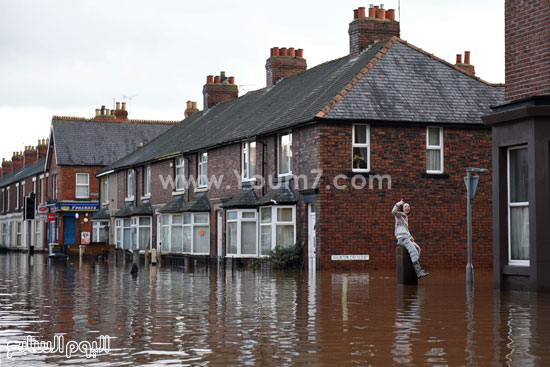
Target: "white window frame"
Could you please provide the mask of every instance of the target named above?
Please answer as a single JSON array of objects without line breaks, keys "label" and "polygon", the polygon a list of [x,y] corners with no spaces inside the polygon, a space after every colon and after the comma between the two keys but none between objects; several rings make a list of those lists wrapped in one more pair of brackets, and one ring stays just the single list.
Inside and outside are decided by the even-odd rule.
[{"label": "white window frame", "polygon": [[7,187],[6,192],[7,190],[6,194],[7,200],[6,200],[7,202],[6,211],[10,211],[10,187]]},{"label": "white window frame", "polygon": [[198,178],[197,182],[198,188],[207,188],[208,178],[208,169],[207,165],[208,161],[208,153],[205,151],[198,153]]},{"label": "white window frame", "polygon": [[[95,220],[93,221],[92,222],[92,242],[98,242],[101,229],[103,227],[106,225],[110,225],[108,220]],[[108,245],[110,241],[109,242],[110,233],[108,233],[108,237],[107,244]],[[93,240],[96,239],[95,241]]]},{"label": "white window frame", "polygon": [[[256,161],[256,148],[257,144],[255,140],[251,140],[242,142],[241,149],[242,147],[241,158],[241,176],[242,182],[250,182],[256,180],[256,171],[252,176],[250,170],[251,168],[251,163],[254,158],[254,163],[257,168]],[[254,157],[252,154],[250,147],[252,143],[255,145],[254,150]]]},{"label": "white window frame", "polygon": [[42,176],[40,179],[40,204],[44,204],[45,200],[44,199],[44,179]]},{"label": "white window frame", "polygon": [[36,177],[34,177],[32,178],[33,186],[33,192],[35,193],[35,197],[36,197],[37,191],[37,181]]},{"label": "white window frame", "polygon": [[[292,155],[293,157],[292,150],[292,134],[293,133],[289,132],[287,133],[279,134],[277,137],[277,169],[278,177],[292,176]],[[283,136],[287,136],[288,134],[289,138],[289,150],[288,163],[289,171],[284,173],[281,173],[281,152],[282,154],[281,145],[281,141]]]},{"label": "white window frame", "polygon": [[115,247],[118,248],[123,248],[123,243],[124,245],[123,238],[124,229],[123,224],[123,219],[115,219]]},{"label": "white window frame", "polygon": [[35,231],[35,246],[39,247],[40,249],[42,246],[42,223],[44,223],[40,220],[36,220],[35,223],[34,227]]},{"label": "white window frame", "polygon": [[[270,255],[265,255],[261,254],[261,235],[262,227],[269,226],[271,227],[271,252],[275,249],[277,243],[276,232],[278,225],[293,225],[294,229],[293,228],[294,236],[293,241],[296,245],[296,205],[278,205],[276,206],[267,206],[259,208],[258,222],[259,231],[257,245],[258,243],[258,252],[260,257],[265,257]],[[293,210],[292,217],[292,222],[284,222],[278,221],[277,216],[277,209],[281,209],[286,208],[290,208]],[[271,223],[261,223],[261,209],[271,208]]]},{"label": "white window frame", "polygon": [[[172,248],[172,228],[175,226],[181,227],[184,234],[185,228],[189,229],[191,236],[191,251],[186,251],[183,241],[181,248],[183,254],[201,255],[210,255],[210,249],[206,252],[199,252],[195,250],[194,226],[204,227],[208,227],[207,232],[208,238],[207,242],[210,246],[210,212],[182,212],[184,213],[163,214],[162,227],[169,226],[168,235],[168,239],[164,238],[164,231],[162,231],[163,235],[163,247],[162,251],[165,252],[173,253]],[[208,219],[207,223],[196,223],[195,218],[196,214],[201,215],[205,215]],[[174,224],[173,216],[182,216],[182,224]],[[190,221],[186,225],[184,216],[190,215]],[[164,218],[168,218],[168,222],[166,224]],[[186,236],[182,234],[182,242]]]},{"label": "white window frame", "polygon": [[[226,232],[228,232],[230,223],[237,223],[237,254],[229,253],[229,239],[227,242],[226,253],[226,257],[251,257],[255,258],[258,257],[259,248],[258,227],[258,211],[254,209],[237,209],[233,210],[228,210],[226,213]],[[255,239],[256,243],[255,248],[255,254],[242,254],[242,223],[255,223]],[[242,213],[254,213],[254,218],[244,218]],[[236,219],[229,219],[231,213],[236,213],[237,215]],[[229,232],[226,237],[229,238]]]},{"label": "white window frame", "polygon": [[[371,154],[370,149],[370,124],[352,124],[352,145],[351,158],[352,172],[370,172],[371,167],[370,164],[370,158]],[[354,148],[367,148],[367,156],[366,161],[367,167],[366,169],[358,168],[353,167],[354,158],[354,154],[353,152]],[[360,126],[365,127],[366,131],[366,143],[355,143],[355,132],[356,126]]]},{"label": "white window frame", "polygon": [[150,198],[151,196],[151,167],[152,166],[148,165],[144,167],[144,181],[143,185],[144,185],[143,189],[144,193],[144,197]]},{"label": "white window frame", "polygon": [[134,200],[135,194],[135,170],[130,168],[127,172],[126,176],[127,182],[127,192],[126,199],[130,200]]},{"label": "white window frame", "polygon": [[103,201],[105,204],[109,203],[110,199],[109,194],[109,175],[105,175],[107,176],[102,177],[103,193]]},{"label": "white window frame", "polygon": [[[152,248],[152,224],[153,220],[152,216],[135,216],[131,218],[131,237],[134,230],[135,230],[135,243],[133,243],[131,239],[130,244],[131,248],[133,251],[137,250],[141,253],[145,251],[139,247],[140,231],[145,228],[145,229],[149,228],[149,250],[153,249]],[[150,224],[146,225],[141,223],[142,219],[144,219],[147,218],[150,220]]]},{"label": "white window frame", "polygon": [[[89,185],[90,181],[89,180],[89,173],[76,173],[75,176],[75,198],[79,199],[85,199],[89,198],[89,192],[90,194]],[[81,187],[85,187],[86,189],[86,194],[84,195],[78,195],[78,188]],[[81,176],[85,176],[86,178],[86,184],[79,184],[78,181],[78,177]]]},{"label": "white window frame", "polygon": [[20,202],[19,198],[20,194],[20,184],[18,183],[16,183],[16,205],[15,209],[19,209]]},{"label": "white window frame", "polygon": [[[185,191],[185,161],[184,157],[177,157],[175,160],[175,171],[176,175],[175,180],[175,186],[176,191],[181,191],[181,192]],[[178,184],[179,181],[178,178],[180,175],[182,178],[181,183],[182,181],[182,187],[179,187]]]},{"label": "white window frame", "polygon": [[2,212],[5,212],[5,191],[2,187],[1,191],[2,197]]},{"label": "white window frame", "polygon": [[[444,173],[444,143],[443,136],[444,136],[442,127],[434,126],[428,126],[426,129],[426,173],[433,174],[439,174]],[[431,150],[440,150],[440,160],[441,166],[439,170],[428,170],[427,167],[428,163],[427,152],[427,151]],[[440,145],[429,145],[429,129],[439,129],[439,139]]]},{"label": "white window frame", "polygon": [[510,200],[511,196],[510,187],[510,151],[515,150],[527,148],[528,150],[528,145],[521,145],[519,146],[509,147],[506,154],[507,158],[507,207],[508,239],[508,264],[518,266],[530,266],[530,260],[515,260],[511,259],[512,254],[511,241],[511,207],[525,207],[529,208],[529,202],[517,202],[511,203]]},{"label": "white window frame", "polygon": [[22,245],[22,232],[23,222],[21,221],[17,221],[16,224],[16,247],[21,247]]}]

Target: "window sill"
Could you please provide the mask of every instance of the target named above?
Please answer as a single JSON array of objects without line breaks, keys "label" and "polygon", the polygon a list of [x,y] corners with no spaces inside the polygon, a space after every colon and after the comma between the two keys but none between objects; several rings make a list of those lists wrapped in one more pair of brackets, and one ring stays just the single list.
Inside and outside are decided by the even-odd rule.
[{"label": "window sill", "polygon": [[179,196],[185,194],[185,190],[180,190],[178,191],[174,191],[172,192],[172,196]]},{"label": "window sill", "polygon": [[151,194],[147,194],[149,195],[145,195],[141,197],[141,200],[147,200],[151,199]]},{"label": "window sill", "polygon": [[508,264],[503,266],[503,274],[506,275],[525,276],[529,276],[530,274],[530,266],[528,265],[508,265]]},{"label": "window sill", "polygon": [[110,204],[110,202],[108,201],[103,202],[101,204],[102,206],[106,206]]},{"label": "window sill", "polygon": [[208,191],[208,187],[198,187],[194,189],[194,192],[204,192]]},{"label": "window sill", "polygon": [[130,197],[126,197],[125,199],[125,202],[133,202],[134,200],[134,196]]},{"label": "window sill", "polygon": [[373,171],[355,171],[351,170],[353,171],[344,172],[345,175],[349,177],[358,176],[369,177],[370,175],[374,175],[377,173]]},{"label": "window sill", "polygon": [[422,178],[441,179],[449,179],[450,177],[449,173],[444,172],[442,173],[432,173],[422,172],[421,176]]}]

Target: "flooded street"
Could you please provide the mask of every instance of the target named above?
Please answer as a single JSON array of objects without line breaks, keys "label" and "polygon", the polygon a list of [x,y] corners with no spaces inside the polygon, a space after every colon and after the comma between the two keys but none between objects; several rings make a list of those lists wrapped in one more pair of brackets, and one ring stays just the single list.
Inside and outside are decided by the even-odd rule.
[{"label": "flooded street", "polygon": [[[550,295],[492,291],[492,272],[475,270],[475,288],[470,291],[466,290],[464,272],[436,270],[418,286],[397,286],[394,271],[373,271],[369,273],[303,272],[274,272],[223,269],[215,266],[188,269],[172,266],[153,268],[141,267],[136,278],[130,275],[131,264],[72,259],[67,263],[49,264],[45,256],[36,254],[30,264],[24,254],[0,254],[0,366],[83,365],[107,366],[140,365],[158,366],[199,365],[267,365],[450,366],[511,366],[550,365]],[[16,352],[8,359],[9,346],[30,336],[40,341],[52,341],[57,333],[66,341],[94,341],[103,335],[110,337],[110,351],[88,359],[82,353],[69,359],[62,353],[24,355]]]}]

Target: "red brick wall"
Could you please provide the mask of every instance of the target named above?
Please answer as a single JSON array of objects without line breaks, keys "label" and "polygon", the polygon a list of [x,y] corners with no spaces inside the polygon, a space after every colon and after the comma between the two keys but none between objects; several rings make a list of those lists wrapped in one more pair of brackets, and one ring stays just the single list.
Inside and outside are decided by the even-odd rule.
[{"label": "red brick wall", "polygon": [[297,57],[293,58],[290,56],[274,56],[267,59],[266,64],[266,84],[268,88],[270,88],[283,78],[287,78],[294,75],[304,71],[307,69],[307,64],[306,59]]},{"label": "red brick wall", "polygon": [[[321,203],[318,213],[321,219],[318,235],[320,245],[321,267],[356,268],[382,268],[395,266],[395,254],[394,219],[391,213],[392,206],[402,198],[411,204],[412,209],[409,221],[410,231],[422,249],[421,262],[429,267],[462,267],[466,265],[466,193],[463,179],[467,165],[491,169],[491,135],[488,129],[466,129],[444,128],[444,171],[449,174],[449,179],[423,178],[422,174],[425,170],[426,127],[399,127],[371,125],[371,171],[380,174],[389,174],[392,179],[392,188],[379,190],[376,185],[373,190],[368,189],[358,190],[351,188],[351,177],[339,181],[349,186],[346,190],[337,190],[331,182],[338,173],[347,175],[351,170],[351,125],[325,125],[321,126],[321,162],[324,172],[320,189]],[[473,263],[475,267],[490,267],[492,263],[491,172],[482,174],[473,207]],[[370,261],[331,261],[330,256],[334,254],[370,254]]]},{"label": "red brick wall", "polygon": [[513,100],[525,97],[550,93],[550,0],[505,0],[505,68],[506,100]]},{"label": "red brick wall", "polygon": [[58,200],[62,200],[66,201],[71,200],[75,200],[76,196],[76,173],[88,173],[89,177],[89,188],[90,200],[99,200],[98,193],[99,195],[99,180],[93,175],[103,168],[102,166],[65,166],[61,168],[61,175],[58,176],[58,196]]}]

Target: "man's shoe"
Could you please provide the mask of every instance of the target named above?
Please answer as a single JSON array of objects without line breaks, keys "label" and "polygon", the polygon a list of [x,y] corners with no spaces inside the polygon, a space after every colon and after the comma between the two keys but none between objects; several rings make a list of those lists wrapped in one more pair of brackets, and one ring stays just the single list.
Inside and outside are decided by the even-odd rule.
[{"label": "man's shoe", "polygon": [[421,268],[419,263],[418,261],[413,263],[413,266],[418,278],[421,279],[419,278],[425,277],[429,275],[429,273],[424,272]]}]

